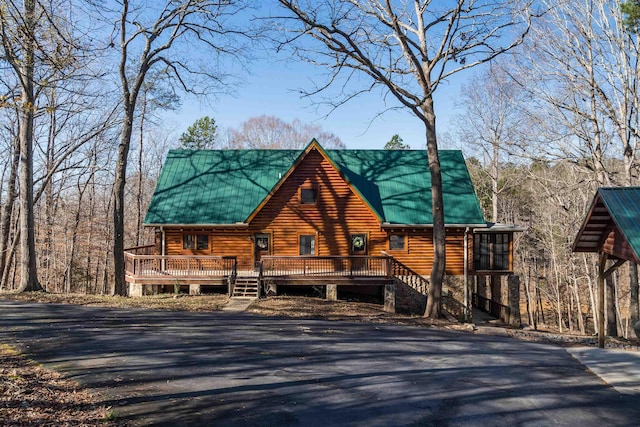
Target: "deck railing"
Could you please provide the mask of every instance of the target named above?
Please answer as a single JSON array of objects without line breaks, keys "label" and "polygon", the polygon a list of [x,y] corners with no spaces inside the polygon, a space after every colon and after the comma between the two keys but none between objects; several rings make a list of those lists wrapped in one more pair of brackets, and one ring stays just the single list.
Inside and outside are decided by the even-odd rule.
[{"label": "deck railing", "polygon": [[390,259],[390,273],[395,279],[404,283],[423,295],[427,295],[429,284],[428,280],[407,266],[383,251],[382,254]]},{"label": "deck railing", "polygon": [[267,277],[315,276],[320,277],[330,276],[341,277],[390,277],[390,258],[383,256],[265,256],[261,258],[262,268],[262,276]]},{"label": "deck railing", "polygon": [[131,253],[125,253],[125,266],[127,274],[132,277],[164,277],[168,276],[185,277],[193,277],[216,276],[224,277],[229,276],[235,276],[237,263],[235,257],[203,256],[168,255],[169,256],[151,255],[135,255]]},{"label": "deck railing", "polygon": [[[314,277],[318,278],[329,277],[344,277],[348,278],[369,277],[391,278],[394,273],[399,273],[393,269],[393,258],[386,256],[265,256],[253,267],[239,272],[237,257],[174,255],[143,255],[125,252],[125,264],[127,275],[132,278],[189,277],[235,277],[240,274],[255,275],[261,278],[274,277]],[[142,252],[147,249],[141,248],[132,248]]]},{"label": "deck railing", "polygon": [[125,253],[128,253],[134,255],[154,255],[155,246],[153,245],[143,245],[145,246],[140,246],[132,247],[124,249]]}]

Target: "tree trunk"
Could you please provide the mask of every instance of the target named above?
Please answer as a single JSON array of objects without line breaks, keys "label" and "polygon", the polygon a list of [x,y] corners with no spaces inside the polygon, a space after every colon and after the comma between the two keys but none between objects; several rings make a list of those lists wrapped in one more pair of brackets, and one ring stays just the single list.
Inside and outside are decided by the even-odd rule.
[{"label": "tree trunk", "polygon": [[427,302],[424,317],[437,318],[441,317],[441,296],[446,262],[444,209],[443,202],[441,168],[438,151],[436,132],[436,117],[433,106],[433,98],[429,96],[424,107],[424,111],[426,131],[428,160],[431,180],[434,256],[427,298]]},{"label": "tree trunk", "polygon": [[[20,284],[18,288],[18,292],[33,291],[43,290],[38,280],[35,247],[35,231],[33,189],[33,133],[35,102],[34,91],[34,40],[29,38],[25,42],[23,50],[23,59],[20,66],[22,88],[21,99],[20,124],[19,138],[20,142],[20,199],[21,203],[20,218],[21,239],[20,244]],[[35,26],[35,0],[25,0],[23,5],[25,24],[30,34]]]},{"label": "tree trunk", "polygon": [[8,249],[7,258],[5,269],[2,275],[1,282],[2,286],[1,289],[10,289],[8,284],[9,282],[9,275],[10,275],[17,247],[20,237],[20,229],[17,225],[15,228],[15,236],[12,243],[11,247]]},{"label": "tree trunk", "polygon": [[141,236],[143,217],[142,201],[143,197],[143,158],[144,128],[147,105],[146,91],[142,99],[141,112],[139,122],[139,135],[138,170],[138,176],[136,198],[136,241],[135,246],[141,246]]},{"label": "tree trunk", "polygon": [[[4,277],[5,269],[9,269],[10,263],[8,260],[10,233],[15,201],[18,195],[16,185],[18,174],[18,168],[20,160],[19,142],[16,140],[10,168],[10,174],[7,183],[7,195],[0,214],[0,228],[1,232],[0,239],[0,277]],[[1,281],[0,288],[4,288],[7,284]]]},{"label": "tree trunk", "polygon": [[492,221],[497,224],[498,220],[498,203],[499,181],[499,146],[497,142],[493,142],[493,151],[491,163],[491,170],[492,192]]},{"label": "tree trunk", "polygon": [[577,314],[578,326],[580,333],[584,335],[586,332],[585,324],[583,314],[581,308],[580,289],[579,291],[578,281],[574,278],[574,288],[573,286],[574,295],[577,307],[576,306]]},{"label": "tree trunk", "polygon": [[127,296],[127,285],[125,281],[124,246],[124,198],[128,157],[132,132],[133,122],[133,113],[130,108],[126,108],[125,118],[120,142],[118,149],[114,187],[114,206],[113,210],[114,242],[113,254],[114,264],[114,294],[122,296]]}]

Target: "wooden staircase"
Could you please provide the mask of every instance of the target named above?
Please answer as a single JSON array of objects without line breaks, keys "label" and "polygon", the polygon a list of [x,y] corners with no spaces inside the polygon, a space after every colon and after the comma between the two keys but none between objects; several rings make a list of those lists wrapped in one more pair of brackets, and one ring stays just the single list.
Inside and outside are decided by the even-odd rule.
[{"label": "wooden staircase", "polygon": [[259,277],[236,277],[231,298],[253,299],[257,299],[259,296]]},{"label": "wooden staircase", "polygon": [[429,282],[419,274],[415,272],[404,264],[392,257],[391,273],[395,280],[404,283],[423,295],[427,295],[429,286]]}]

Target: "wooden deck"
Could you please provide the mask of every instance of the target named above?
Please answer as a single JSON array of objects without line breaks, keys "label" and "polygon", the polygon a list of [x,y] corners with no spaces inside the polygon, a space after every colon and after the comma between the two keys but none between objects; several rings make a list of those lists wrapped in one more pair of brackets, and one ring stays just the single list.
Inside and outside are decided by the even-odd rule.
[{"label": "wooden deck", "polygon": [[125,254],[126,280],[130,285],[130,296],[140,296],[145,294],[148,286],[190,286],[190,290],[199,292],[200,286],[226,286],[230,296],[237,280],[250,280],[258,286],[262,284],[308,286],[319,285],[380,286],[401,282],[411,287],[421,294],[426,294],[428,284],[425,279],[390,256],[265,256],[254,266],[239,266],[237,257],[170,255],[151,255],[149,246],[129,249]]},{"label": "wooden deck", "polygon": [[288,282],[299,284],[306,282],[313,284],[320,282],[352,282],[356,284],[365,281],[388,281],[392,279],[392,258],[385,256],[350,256],[306,257],[266,256],[252,269],[245,266],[239,268],[236,257],[161,255],[138,254],[147,251],[146,247],[129,249],[125,254],[126,281],[133,284],[177,284],[223,285],[236,277],[254,277],[284,284]]}]

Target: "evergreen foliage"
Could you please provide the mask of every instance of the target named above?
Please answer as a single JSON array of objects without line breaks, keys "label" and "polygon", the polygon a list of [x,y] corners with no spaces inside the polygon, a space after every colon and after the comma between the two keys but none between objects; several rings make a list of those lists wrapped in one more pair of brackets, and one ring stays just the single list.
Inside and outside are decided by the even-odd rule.
[{"label": "evergreen foliage", "polygon": [[634,32],[638,32],[638,25],[640,21],[640,0],[630,0],[621,3],[621,10],[625,17],[624,24],[628,30]]},{"label": "evergreen foliage", "polygon": [[217,141],[217,126],[214,119],[207,116],[198,119],[180,136],[179,140],[184,148],[195,149],[213,149]]},{"label": "evergreen foliage", "polygon": [[394,134],[391,138],[385,145],[384,149],[387,150],[408,150],[411,148],[408,144],[404,144],[402,138],[398,135],[400,134]]}]

